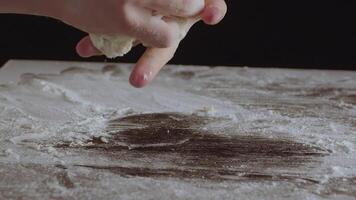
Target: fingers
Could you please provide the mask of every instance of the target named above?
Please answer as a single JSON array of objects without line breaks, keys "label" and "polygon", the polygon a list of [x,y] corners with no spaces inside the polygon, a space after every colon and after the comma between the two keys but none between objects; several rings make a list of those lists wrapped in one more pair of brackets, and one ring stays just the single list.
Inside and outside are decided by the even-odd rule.
[{"label": "fingers", "polygon": [[143,12],[132,12],[130,18],[130,30],[128,30],[128,34],[142,42],[146,46],[150,46],[160,48],[165,48],[170,46],[174,43],[179,39],[179,27],[177,23],[173,22],[167,22],[163,20],[161,16],[152,16],[151,13]]},{"label": "fingers", "polygon": [[205,23],[210,25],[214,25],[218,23],[223,19],[227,12],[227,6],[224,0],[206,0],[206,5],[204,10],[201,15],[202,18]]},{"label": "fingers", "polygon": [[100,51],[94,47],[89,36],[86,36],[77,44],[76,49],[77,53],[82,57],[87,58],[92,56],[101,55]]},{"label": "fingers", "polygon": [[174,54],[177,49],[179,44],[177,42],[177,44],[171,47],[167,48],[148,48],[143,55],[136,64],[131,74],[130,79],[130,83],[135,87],[140,88],[145,86],[151,82],[157,75],[160,70],[165,66],[174,55]]},{"label": "fingers", "polygon": [[203,9],[205,4],[205,0],[138,0],[142,2],[143,6],[156,11],[164,15],[170,16],[187,17],[191,17],[199,14]]},{"label": "fingers", "polygon": [[[131,74],[130,79],[130,83],[134,86],[140,88],[145,86],[151,82],[155,78],[159,72],[164,66],[167,63],[171,60],[175,53],[179,45],[179,40],[171,47],[167,48],[148,48],[143,55],[139,60],[135,66]],[[188,32],[189,30],[194,24],[198,20],[192,19],[186,22],[182,27],[183,31]]]}]

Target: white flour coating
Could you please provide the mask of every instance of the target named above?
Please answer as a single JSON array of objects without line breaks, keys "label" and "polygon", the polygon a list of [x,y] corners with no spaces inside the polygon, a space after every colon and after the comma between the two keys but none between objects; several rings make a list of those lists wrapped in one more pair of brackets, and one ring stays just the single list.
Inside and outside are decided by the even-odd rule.
[{"label": "white flour coating", "polygon": [[[105,56],[109,58],[113,58],[125,55],[126,54],[132,49],[136,39],[128,36],[120,35],[113,36],[101,34],[89,34],[92,42],[95,47],[102,52]],[[174,19],[178,24],[180,28],[179,39],[180,40],[182,40],[186,35],[190,28],[197,20],[198,22],[198,18],[194,19],[182,19],[176,18]],[[146,47],[148,45],[142,44]],[[161,16],[156,16],[159,17]]]},{"label": "white flour coating", "polygon": [[[19,83],[0,86],[0,176],[0,189],[5,188],[29,198],[48,199],[56,196],[71,199],[159,199],[163,196],[175,199],[335,199],[348,199],[342,195],[326,196],[320,195],[336,177],[356,177],[356,129],[354,123],[356,116],[356,107],[351,97],[356,94],[356,77],[349,73],[335,72],[325,73],[318,71],[244,69],[195,67],[167,67],[154,83],[146,88],[138,90],[131,87],[128,82],[130,70],[129,66],[123,65],[109,69],[88,70],[79,68],[72,68],[56,75],[24,75]],[[72,147],[87,146],[89,138],[98,137],[102,143],[107,143],[110,137],[106,128],[108,121],[129,115],[153,112],[177,112],[204,116],[221,117],[227,120],[207,125],[203,130],[211,130],[215,133],[229,136],[240,135],[253,135],[273,138],[286,137],[330,150],[332,154],[322,159],[317,168],[296,168],[294,171],[305,170],[311,178],[320,181],[317,190],[311,191],[297,188],[292,184],[283,181],[259,182],[224,182],[218,183],[155,179],[140,177],[123,177],[104,172],[93,174],[91,170],[72,166],[80,164],[120,166],[135,166],[135,161],[131,160],[114,161],[109,158],[74,152],[67,153],[54,146],[66,142]],[[65,187],[56,177],[67,177],[75,183],[79,183],[72,188]],[[163,168],[170,165],[152,162],[147,165]],[[50,166],[49,168],[27,169],[28,165]],[[49,196],[39,196],[38,191],[53,191]],[[322,88],[323,96],[315,95],[315,88]],[[80,177],[88,177],[88,182],[81,182]],[[4,194],[0,193],[0,198],[9,199]],[[169,142],[156,145],[170,146]],[[133,150],[141,146],[130,145]],[[20,181],[12,177],[22,177]],[[333,91],[329,88],[342,88]],[[308,96],[297,96],[301,93]],[[124,143],[116,145],[128,146]]]},{"label": "white flour coating", "polygon": [[[216,99],[190,93],[186,93],[183,88],[174,90],[168,88],[163,85],[140,90],[133,90],[124,76],[116,77],[108,75],[99,70],[94,72],[82,69],[76,70],[67,70],[59,76],[33,75],[29,74],[23,75],[21,80],[18,84],[5,86],[1,89],[0,98],[6,99],[0,103],[4,107],[5,111],[11,108],[15,109],[13,113],[2,112],[3,128],[15,128],[12,124],[6,123],[6,118],[14,119],[24,121],[24,123],[20,123],[16,129],[20,132],[24,130],[29,133],[25,135],[13,135],[7,138],[15,144],[20,144],[35,150],[46,148],[44,144],[38,144],[38,141],[65,141],[69,142],[74,146],[86,144],[82,143],[94,136],[103,136],[101,141],[105,142],[106,133],[101,130],[105,127],[105,122],[113,118],[124,116],[130,113],[161,112],[169,112],[173,111],[189,113],[197,111],[201,112],[208,107],[213,107],[221,112],[215,115],[227,117],[237,111],[242,112],[246,112],[241,107],[220,101]],[[80,83],[78,83],[78,77],[82,77]],[[175,82],[176,86],[183,83]],[[205,115],[210,115],[207,110]],[[54,152],[52,148],[48,152]]]}]

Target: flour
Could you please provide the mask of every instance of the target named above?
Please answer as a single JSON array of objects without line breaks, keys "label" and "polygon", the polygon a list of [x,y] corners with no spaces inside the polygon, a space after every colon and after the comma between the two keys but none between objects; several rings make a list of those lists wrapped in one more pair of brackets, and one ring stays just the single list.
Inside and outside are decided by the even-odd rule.
[{"label": "flour", "polygon": [[7,149],[4,151],[4,155],[11,158],[11,159],[20,160],[20,155],[19,155],[16,153],[11,149]]},{"label": "flour", "polygon": [[202,116],[212,117],[216,116],[216,111],[214,106],[209,106],[211,107],[203,107],[202,109],[195,111],[195,113],[194,114]]},{"label": "flour", "polygon": [[[284,199],[288,195],[287,199],[343,199],[333,195],[333,189],[338,188],[344,192],[350,190],[345,186],[352,185],[351,178],[356,176],[356,136],[356,130],[354,122],[356,115],[356,106],[351,102],[356,86],[356,78],[350,72],[344,73],[352,78],[346,82],[338,81],[344,77],[343,72],[335,72],[325,73],[321,78],[319,71],[280,70],[274,69],[265,70],[259,69],[188,67],[175,66],[166,68],[154,83],[146,88],[138,90],[131,87],[128,82],[132,65],[111,66],[102,69],[99,63],[96,69],[89,70],[70,67],[76,64],[65,64],[69,67],[61,73],[44,75],[26,74],[18,83],[0,86],[0,198],[15,197],[37,197],[50,198],[54,190],[64,198],[73,199],[95,199],[99,197],[109,199],[173,198],[182,199]],[[194,179],[180,180],[173,178],[151,178],[120,175],[120,167],[129,170],[141,167],[145,169],[170,169],[172,165],[163,154],[150,159],[142,154],[140,149],[161,148],[188,143],[185,137],[173,143],[163,141],[159,143],[129,143],[125,141],[115,143],[111,134],[117,134],[130,128],[143,129],[148,126],[111,121],[135,115],[164,112],[175,112],[190,116],[202,116],[216,120],[198,129],[203,133],[227,137],[261,136],[271,139],[284,138],[314,146],[331,154],[311,163],[284,168],[283,174],[298,173],[319,183],[315,183],[297,177],[295,182],[290,182],[287,178],[280,181],[274,179],[263,181],[257,179],[221,182],[210,182],[208,178],[198,181]],[[102,166],[115,169],[110,172],[82,167],[77,165]],[[252,174],[257,177],[262,177],[276,173],[277,169],[265,167],[266,174]],[[120,149],[129,149],[133,156],[126,160]],[[347,107],[336,106],[341,98],[349,101]],[[179,124],[185,122],[178,117],[170,116],[170,120]],[[192,161],[188,159],[174,161],[182,166]],[[99,147],[93,146],[93,138],[98,138]],[[191,79],[181,76],[182,72],[192,75]],[[248,168],[247,163],[241,163],[240,169]],[[169,135],[175,132],[170,127],[166,130]],[[315,95],[327,91],[327,97]],[[244,174],[225,175],[238,178]],[[313,90],[315,86],[330,89]],[[115,147],[105,152],[105,148],[111,145]],[[68,189],[65,183],[76,186]],[[225,170],[235,167],[227,164]],[[343,90],[333,91],[334,86]],[[101,153],[94,153],[100,151],[94,148],[102,148]],[[198,172],[204,168],[195,168]]]}]

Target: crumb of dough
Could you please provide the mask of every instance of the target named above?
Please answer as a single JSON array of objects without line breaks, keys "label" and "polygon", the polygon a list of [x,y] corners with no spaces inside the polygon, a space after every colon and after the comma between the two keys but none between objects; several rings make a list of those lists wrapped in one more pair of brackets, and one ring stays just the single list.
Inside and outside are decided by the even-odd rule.
[{"label": "crumb of dough", "polygon": [[105,137],[100,137],[100,141],[104,143],[109,143],[109,140]]}]

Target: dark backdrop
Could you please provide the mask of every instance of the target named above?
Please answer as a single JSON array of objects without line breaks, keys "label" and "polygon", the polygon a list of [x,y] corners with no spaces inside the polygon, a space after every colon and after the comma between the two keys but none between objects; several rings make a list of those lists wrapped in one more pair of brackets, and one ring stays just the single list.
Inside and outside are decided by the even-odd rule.
[{"label": "dark backdrop", "polygon": [[[211,27],[201,24],[195,26],[183,43],[171,63],[203,65],[234,65],[266,67],[296,67],[342,69],[356,69],[356,33],[353,27],[356,21],[356,0],[332,0],[267,1],[245,0],[227,0],[229,11],[225,20],[217,26]],[[36,17],[13,15],[0,15],[1,32],[0,43],[0,64],[11,58],[30,59],[81,60],[103,61],[106,59],[102,57],[90,59],[82,59],[77,56],[74,50],[76,42],[85,34],[58,21],[42,17]],[[137,48],[124,58],[115,59],[118,62],[135,62],[144,49]]]}]

